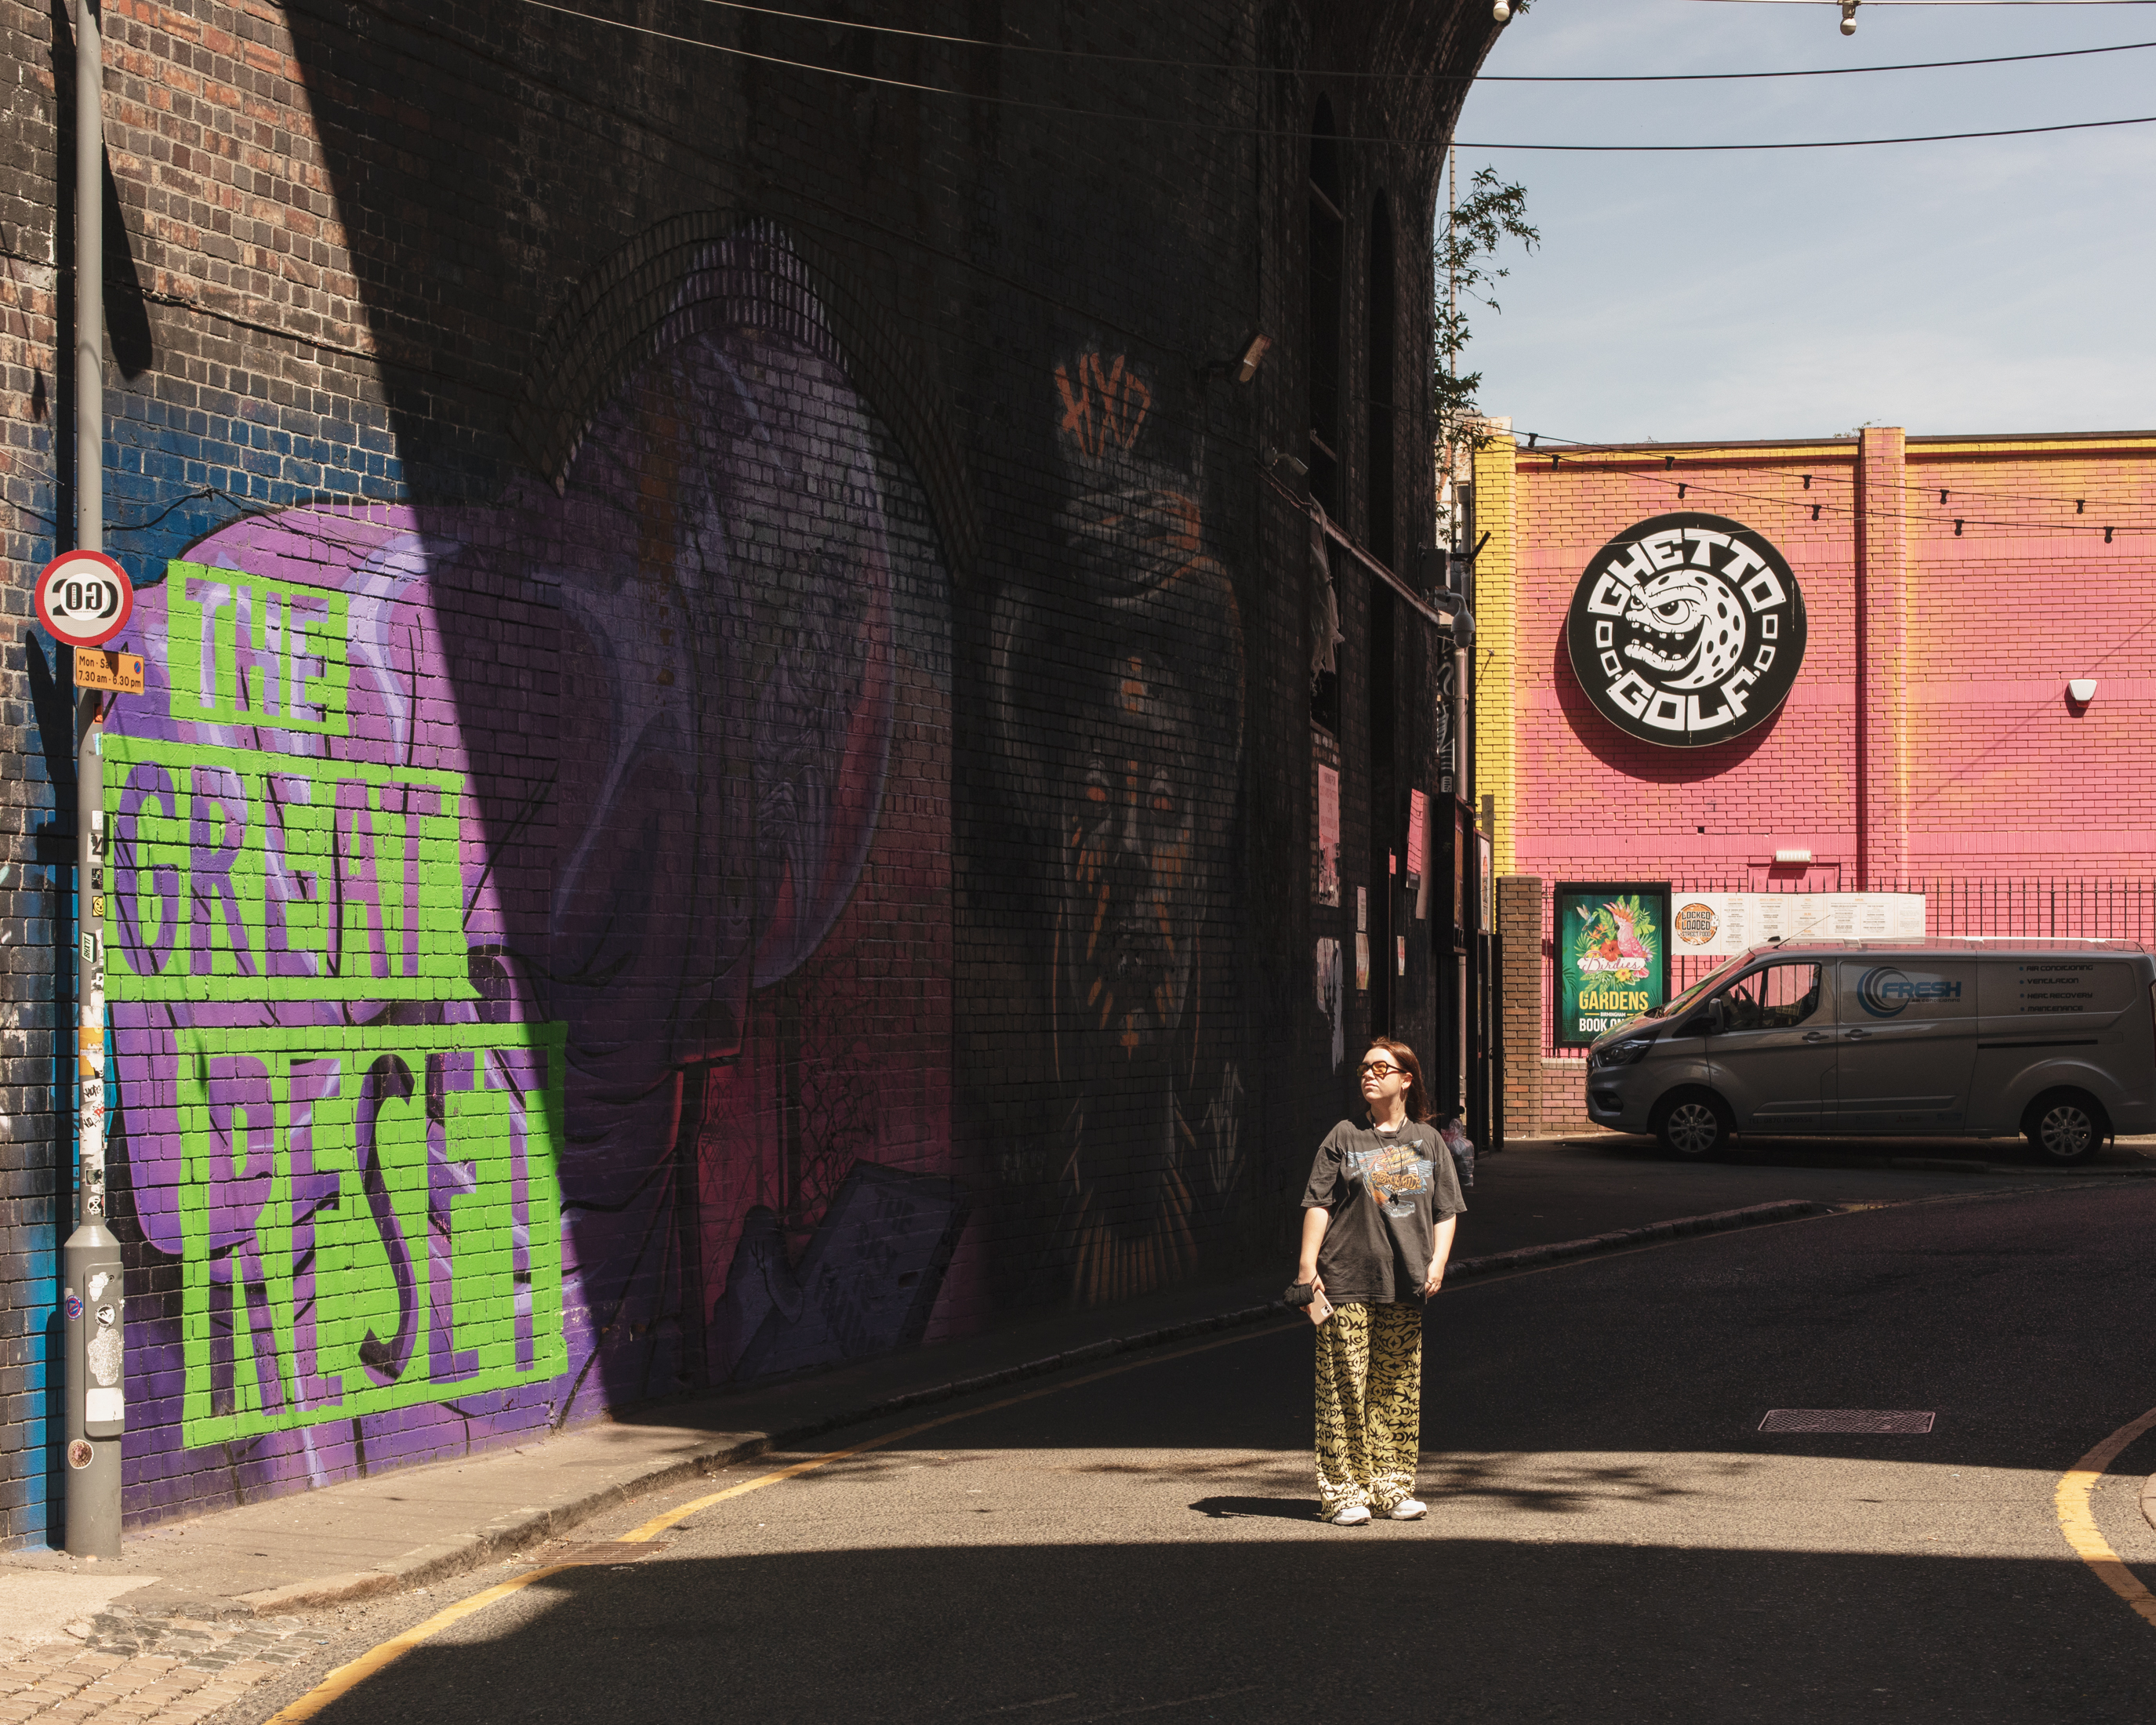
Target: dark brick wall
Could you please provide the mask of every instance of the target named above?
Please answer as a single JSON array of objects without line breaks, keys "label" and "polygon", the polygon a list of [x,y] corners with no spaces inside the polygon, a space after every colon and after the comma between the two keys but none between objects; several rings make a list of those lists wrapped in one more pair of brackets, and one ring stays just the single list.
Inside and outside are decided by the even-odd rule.
[{"label": "dark brick wall", "polygon": [[[108,545],[144,586],[143,648],[161,682],[117,727],[151,743],[461,775],[462,993],[249,988],[172,1009],[116,988],[121,1218],[137,1295],[129,1506],[138,1520],[453,1452],[613,1404],[806,1365],[975,1327],[1018,1302],[1111,1300],[1284,1253],[1311,1145],[1352,1101],[1314,974],[1315,942],[1348,950],[1348,1058],[1378,998],[1353,988],[1353,887],[1384,891],[1409,788],[1435,790],[1435,676],[1441,643],[1337,558],[1340,907],[1312,905],[1309,523],[1262,472],[1270,451],[1306,449],[1312,114],[1333,114],[1342,218],[1337,516],[1400,562],[1430,536],[1427,235],[1462,84],[1495,32],[1486,6],[976,3],[835,10],[828,25],[690,6],[639,11],[706,48],[514,2],[113,4],[108,10]],[[501,1256],[499,1292],[438,1294],[435,1391],[352,1365],[348,1407],[304,1387],[268,1234],[183,1236],[151,1224],[233,1150],[172,1099],[187,1036],[426,1051],[436,1147],[408,1214],[421,1283],[495,1289],[454,1149],[459,1062],[537,1071],[490,1040],[567,1025],[557,1122],[542,1148],[567,1204],[557,1371],[502,1354],[467,1383],[460,1336],[547,1327],[544,1271]],[[8,0],[0,470],[9,506],[5,778],[5,1539],[43,1538],[55,1486],[45,1372],[67,1166],[55,1110],[55,957],[71,937],[63,778],[69,757],[54,644],[25,621],[29,581],[69,517],[64,14]],[[172,706],[174,665],[194,649],[167,566],[182,554],[257,582],[343,595],[352,679],[350,734],[314,742]],[[1438,1034],[1428,923],[1405,934],[1408,974],[1391,978],[1392,1029],[1425,1047]],[[232,1165],[292,1215],[289,1114]],[[356,1235],[321,1286],[349,1291],[354,1325],[388,1263]],[[1395,237],[1389,295],[1368,280],[1382,199]],[[1390,300],[1390,379],[1372,376],[1370,309]],[[1257,331],[1275,342],[1252,383],[1227,365]],[[977,38],[977,46],[845,28],[845,20]]]}]

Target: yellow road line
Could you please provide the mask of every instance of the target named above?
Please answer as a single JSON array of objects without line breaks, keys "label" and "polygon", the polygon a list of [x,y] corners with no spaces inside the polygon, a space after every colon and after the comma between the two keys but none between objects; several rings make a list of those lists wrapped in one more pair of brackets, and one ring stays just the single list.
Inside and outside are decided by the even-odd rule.
[{"label": "yellow road line", "polygon": [[[1147,1353],[1141,1358],[983,1405],[947,1414],[793,1464],[678,1506],[620,1537],[620,1543],[649,1541],[668,1527],[703,1509],[962,1420],[1003,1409],[1144,1367],[1250,1340],[1281,1334],[1286,1325],[1258,1326],[1227,1337],[1173,1350]],[[448,1608],[331,1672],[316,1688],[275,1714],[264,1725],[296,1725],[314,1717],[361,1683],[454,1624],[534,1584],[581,1565],[565,1563],[548,1566],[495,1584]]]},{"label": "yellow road line", "polygon": [[2090,1502],[2092,1490],[2112,1461],[2132,1442],[2156,1426],[2156,1409],[2152,1409],[2098,1443],[2060,1479],[2055,1494],[2057,1518],[2066,1541],[2097,1577],[2143,1619],[2156,1626],[2156,1595],[2133,1574],[2105,1538],[2094,1521]]},{"label": "yellow road line", "polygon": [[[1137,1359],[977,1407],[948,1414],[789,1466],[683,1504],[620,1537],[620,1543],[648,1542],[661,1532],[700,1510],[961,1420],[1001,1409],[1156,1363],[1281,1332],[1296,1325],[1262,1325],[1214,1340],[1166,1352],[1150,1352]],[[454,1623],[517,1591],[579,1564],[556,1564],[498,1584],[441,1612],[330,1673],[317,1687],[270,1717],[264,1725],[300,1725],[373,1674]],[[1676,1236],[1619,1251],[1509,1271],[1472,1281],[1467,1286],[1485,1286],[1716,1236]],[[1827,1216],[1791,1218],[1792,1221],[1831,1219]]]},{"label": "yellow road line", "polygon": [[330,1673],[314,1690],[274,1715],[266,1725],[278,1725],[308,1719],[372,1675],[449,1627],[522,1589],[576,1565],[561,1564],[540,1569],[490,1587],[449,1607]]}]

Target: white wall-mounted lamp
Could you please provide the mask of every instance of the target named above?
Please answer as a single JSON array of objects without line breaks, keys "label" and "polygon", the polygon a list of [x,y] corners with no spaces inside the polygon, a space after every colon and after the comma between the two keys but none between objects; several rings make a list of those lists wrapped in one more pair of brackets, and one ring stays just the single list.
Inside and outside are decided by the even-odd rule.
[{"label": "white wall-mounted lamp", "polygon": [[2097,689],[2097,680],[2092,678],[2079,678],[2069,680],[2067,692],[2070,700],[2077,704],[2085,704],[2092,699]]},{"label": "white wall-mounted lamp", "polygon": [[1813,852],[1809,849],[1778,849],[1774,853],[1774,861],[1777,865],[1798,864],[1808,865],[1813,860]]}]

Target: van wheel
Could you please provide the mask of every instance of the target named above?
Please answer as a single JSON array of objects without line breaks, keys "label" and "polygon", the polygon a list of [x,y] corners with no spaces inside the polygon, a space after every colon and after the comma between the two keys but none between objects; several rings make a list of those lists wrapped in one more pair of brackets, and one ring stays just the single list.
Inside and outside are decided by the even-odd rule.
[{"label": "van wheel", "polygon": [[1681,1093],[1664,1100],[1657,1107],[1650,1124],[1662,1147],[1668,1154],[1686,1160],[1705,1160],[1727,1149],[1733,1135],[1733,1120],[1725,1103],[1708,1091]]},{"label": "van wheel", "polygon": [[2054,1167],[2074,1167],[2091,1161],[2110,1133],[2109,1123],[2100,1105],[2082,1093],[2062,1091],[2038,1098],[2025,1117],[2024,1128],[2030,1147],[2041,1162]]}]

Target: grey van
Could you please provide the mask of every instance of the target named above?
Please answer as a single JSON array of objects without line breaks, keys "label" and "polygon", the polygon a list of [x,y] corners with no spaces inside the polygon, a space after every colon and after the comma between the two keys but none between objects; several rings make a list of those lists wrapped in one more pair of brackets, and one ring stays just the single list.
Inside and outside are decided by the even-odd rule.
[{"label": "grey van", "polygon": [[1806,940],[1753,947],[1658,1009],[1598,1038],[1588,1053],[1587,1112],[1598,1125],[1656,1134],[1671,1153],[1695,1159],[1717,1153],[1736,1135],[2025,1137],[2042,1161],[2065,1167],[2089,1160],[2110,1135],[2156,1132],[2156,957],[2131,942],[1964,938],[1919,941]]}]

